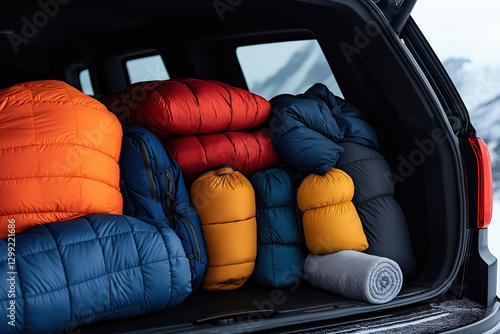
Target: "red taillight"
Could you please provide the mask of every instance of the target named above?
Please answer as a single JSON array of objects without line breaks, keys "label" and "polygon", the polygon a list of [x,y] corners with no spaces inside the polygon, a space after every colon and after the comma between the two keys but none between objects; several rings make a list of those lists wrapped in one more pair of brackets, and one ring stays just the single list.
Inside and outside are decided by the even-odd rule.
[{"label": "red taillight", "polygon": [[478,138],[469,138],[471,145],[472,146],[477,160],[478,170],[478,189],[477,224],[478,228],[486,228],[490,224],[492,216],[493,187],[491,162],[489,152],[485,142]]}]

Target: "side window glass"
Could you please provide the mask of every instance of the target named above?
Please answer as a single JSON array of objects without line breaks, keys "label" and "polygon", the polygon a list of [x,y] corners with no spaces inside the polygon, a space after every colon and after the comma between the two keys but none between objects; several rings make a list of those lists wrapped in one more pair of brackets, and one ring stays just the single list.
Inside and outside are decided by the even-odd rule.
[{"label": "side window glass", "polygon": [[170,78],[163,61],[160,55],[153,55],[155,56],[150,56],[133,59],[126,61],[126,66],[129,78],[131,84],[138,82],[146,81],[159,80],[166,80]]},{"label": "side window glass", "polygon": [[300,41],[281,42],[237,47],[236,52],[249,90],[268,99],[280,94],[299,94],[304,92],[314,84],[319,82],[325,84],[335,95],[343,97],[341,91],[317,40],[302,40]]},{"label": "side window glass", "polygon": [[80,85],[83,93],[89,95],[93,96],[94,95],[94,91],[93,86],[91,80],[90,73],[88,69],[85,69],[80,72],[79,77]]}]

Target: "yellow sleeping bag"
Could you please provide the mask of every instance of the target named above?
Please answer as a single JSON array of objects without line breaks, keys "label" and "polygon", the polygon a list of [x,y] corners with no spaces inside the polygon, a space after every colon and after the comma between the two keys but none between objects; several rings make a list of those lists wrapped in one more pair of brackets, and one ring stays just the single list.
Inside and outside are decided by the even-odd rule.
[{"label": "yellow sleeping bag", "polygon": [[203,282],[204,290],[228,290],[235,289],[244,284],[253,272],[257,251],[257,235],[255,195],[252,185],[241,173],[225,167],[214,171],[209,171],[198,178],[191,186],[191,197],[200,219],[208,256],[208,267]]},{"label": "yellow sleeping bag", "polygon": [[298,189],[297,202],[300,210],[303,214],[303,227],[307,246],[310,253],[315,254],[326,254],[344,250],[351,250],[362,251],[368,248],[368,243],[363,229],[362,224],[352,200],[354,193],[354,186],[351,177],[341,170],[332,168],[324,175],[311,174],[305,178]]}]

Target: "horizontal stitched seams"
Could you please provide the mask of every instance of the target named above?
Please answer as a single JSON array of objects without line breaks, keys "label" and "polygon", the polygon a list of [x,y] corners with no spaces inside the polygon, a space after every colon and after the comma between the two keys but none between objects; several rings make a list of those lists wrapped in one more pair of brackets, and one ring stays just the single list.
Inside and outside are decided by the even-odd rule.
[{"label": "horizontal stitched seams", "polygon": [[222,265],[216,266],[212,265],[211,264],[209,268],[214,268],[230,266],[234,265],[238,265],[245,264],[253,263],[256,261],[248,261],[246,262],[234,263]]},{"label": "horizontal stitched seams", "polygon": [[37,102],[35,103],[52,102],[56,102],[61,103],[59,102],[71,103],[89,108],[94,110],[103,112],[107,114],[112,114],[104,105],[96,107],[96,103],[82,103],[81,101],[69,99],[33,99],[29,100],[25,99],[19,99],[8,97],[2,97],[4,98],[0,98],[0,101],[11,101],[28,103]]},{"label": "horizontal stitched seams", "polygon": [[0,179],[0,182],[10,181],[17,180],[25,180],[29,179],[46,178],[74,178],[87,180],[102,183],[118,191],[120,191],[119,187],[116,187],[103,181],[86,177],[82,177],[74,175],[39,175],[35,176],[26,176],[14,178],[4,179]]},{"label": "horizontal stitched seams", "polygon": [[337,165],[336,168],[341,169],[352,164],[356,164],[367,160],[383,160],[385,163],[385,158],[381,157],[369,157],[371,158],[366,158],[355,160],[354,160],[343,165]]},{"label": "horizontal stitched seams", "polygon": [[24,211],[20,212],[13,212],[6,214],[1,214],[0,217],[3,217],[11,215],[20,214],[29,214],[48,213],[69,213],[78,214],[82,214],[82,212],[64,211],[58,210],[56,211],[36,211],[28,212]]},{"label": "horizontal stitched seams", "polygon": [[201,224],[205,226],[210,225],[215,225],[226,224],[242,222],[248,221],[255,218],[256,217],[249,217],[251,218],[247,218],[239,220],[224,222],[217,222]]},{"label": "horizontal stitched seams", "polygon": [[267,207],[263,207],[257,209],[259,210],[269,210],[281,208],[289,208],[293,209],[293,207],[295,203],[288,203],[290,204],[279,205],[275,205]]},{"label": "horizontal stitched seams", "polygon": [[[276,246],[291,247],[295,247],[300,248],[300,245],[295,244],[291,243],[283,243],[275,242],[272,242],[268,243],[258,243],[258,246]],[[296,242],[299,243],[299,241]]]},{"label": "horizontal stitched seams", "polygon": [[377,199],[386,197],[393,198],[393,195],[391,194],[380,194],[382,195],[377,195],[373,197],[367,199],[360,202],[359,202],[353,200],[353,202],[356,206],[365,204],[366,203]]},{"label": "horizontal stitched seams", "polygon": [[[76,146],[90,149],[103,154],[115,160],[115,157],[112,156],[107,153],[93,147],[92,146],[84,145],[76,143],[66,143],[54,142],[52,143],[46,143],[30,144],[15,146],[8,147],[4,148],[0,148],[0,151],[10,150],[27,147],[51,146],[57,145],[62,146]],[[72,152],[67,152],[70,153],[74,153]]]},{"label": "horizontal stitched seams", "polygon": [[36,292],[36,295],[28,296],[25,297],[25,299],[32,298],[45,295],[56,291],[62,290],[67,288],[69,290],[70,287],[75,287],[75,286],[84,284],[107,276],[125,271],[135,269],[143,266],[161,262],[170,261],[168,260],[170,259],[166,258],[164,259],[147,263],[143,264],[139,264],[136,266],[112,272],[107,272],[103,274],[80,282],[74,283],[69,284],[59,288],[49,291],[41,293]]}]

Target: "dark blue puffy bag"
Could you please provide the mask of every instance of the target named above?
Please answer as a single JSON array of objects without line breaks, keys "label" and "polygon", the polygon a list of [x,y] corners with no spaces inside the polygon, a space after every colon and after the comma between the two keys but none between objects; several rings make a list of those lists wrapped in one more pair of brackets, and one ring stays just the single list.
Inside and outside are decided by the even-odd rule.
[{"label": "dark blue puffy bag", "polygon": [[257,214],[256,212],[258,242],[257,255],[253,277],[258,284],[267,287],[286,288],[299,284],[303,266],[303,234],[300,215],[296,202],[296,192],[290,176],[287,171],[277,168],[272,168],[254,173],[249,179],[255,190]]},{"label": "dark blue puffy bag", "polygon": [[[3,274],[0,283],[0,305],[3,316],[0,322],[0,333],[54,333],[101,321],[132,317],[173,307],[184,301],[191,291],[189,263],[179,239],[169,226],[148,219],[144,221],[125,216],[103,214],[87,216],[71,220],[50,223],[34,227],[11,238],[0,240],[0,269]],[[9,246],[13,252],[14,263],[8,256]]]},{"label": "dark blue puffy bag", "polygon": [[334,166],[344,150],[338,143],[343,142],[353,142],[376,150],[378,146],[378,139],[376,134],[369,124],[365,122],[363,112],[348,102],[330,92],[324,84],[315,84],[304,93],[295,96],[286,94],[277,96],[270,100],[272,108],[272,115],[269,122],[272,133],[272,139],[273,145],[281,160],[287,164],[307,174],[313,173],[323,175]]},{"label": "dark blue puffy bag", "polygon": [[159,139],[146,129],[138,126],[130,126],[124,129],[120,161],[121,183],[124,206],[123,214],[132,216],[141,219],[145,217],[165,222],[172,228],[180,238],[191,267],[191,281],[193,292],[200,286],[207,268],[207,255],[198,215],[191,201],[179,165],[165,151]]}]

